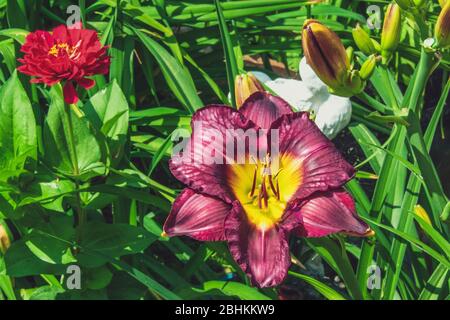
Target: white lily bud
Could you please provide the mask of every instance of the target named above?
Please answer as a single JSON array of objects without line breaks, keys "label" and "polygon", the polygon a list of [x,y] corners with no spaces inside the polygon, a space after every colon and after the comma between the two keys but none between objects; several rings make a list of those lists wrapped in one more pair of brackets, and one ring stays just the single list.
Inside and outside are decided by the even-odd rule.
[{"label": "white lily bud", "polygon": [[299,73],[302,80],[310,90],[314,92],[321,91],[323,90],[328,91],[327,86],[316,74],[312,68],[307,64],[306,59],[307,58],[303,57],[300,62],[299,65]]},{"label": "white lily bud", "polygon": [[350,99],[334,95],[330,95],[324,103],[320,105],[315,121],[320,130],[330,139],[332,139],[343,129],[347,126],[350,121],[352,112],[352,108],[351,104]]},{"label": "white lily bud", "polygon": [[276,80],[267,82],[266,85],[275,93],[282,98],[288,102],[292,107],[294,111],[305,111],[317,113],[319,106],[328,98],[328,93],[325,88],[325,90],[321,92],[314,92],[308,87],[304,81],[302,81],[291,79],[278,78]]}]

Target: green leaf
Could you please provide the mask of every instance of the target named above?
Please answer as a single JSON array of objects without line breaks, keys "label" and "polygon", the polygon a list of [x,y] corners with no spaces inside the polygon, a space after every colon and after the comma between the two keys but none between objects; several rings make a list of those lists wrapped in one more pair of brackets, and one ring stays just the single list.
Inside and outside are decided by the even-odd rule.
[{"label": "green leaf", "polygon": [[9,27],[16,28],[22,28],[27,29],[29,28],[26,9],[25,1],[23,0],[7,0],[7,15],[8,23]]},{"label": "green leaf", "polygon": [[120,161],[123,151],[123,147],[126,141],[128,129],[129,109],[127,101],[115,79],[113,82],[104,89],[101,90],[91,97],[89,101],[83,106],[83,110],[94,126],[97,130],[102,132],[107,138],[111,155],[114,162]]},{"label": "green leaf", "polygon": [[265,295],[261,293],[255,288],[237,282],[229,281],[208,281],[203,283],[201,287],[193,287],[189,289],[184,289],[180,291],[180,295],[181,295],[186,299],[194,299],[203,296],[218,295],[223,296],[238,297],[243,300],[270,300],[270,298]]},{"label": "green leaf", "polygon": [[445,284],[445,282],[448,277],[449,269],[445,264],[441,263],[436,268],[428,280],[420,294],[418,300],[438,300],[442,288]]},{"label": "green leaf", "polygon": [[199,97],[192,78],[183,65],[181,65],[177,59],[172,56],[158,43],[137,29],[130,26],[133,31],[139,38],[147,49],[154,57],[159,65],[164,76],[170,88],[180,102],[192,113],[199,108],[203,107],[203,103]]},{"label": "green leaf", "polygon": [[330,239],[326,238],[308,238],[308,244],[319,254],[324,258],[327,262],[338,274],[342,279],[346,285],[351,296],[355,299],[362,299],[362,293],[360,289],[352,266],[346,253],[344,248],[340,248],[337,244]]},{"label": "green leaf", "polygon": [[67,268],[63,265],[59,265],[47,263],[40,259],[29,249],[24,240],[20,240],[12,243],[5,256],[5,270],[0,270],[0,274],[5,274],[14,277],[20,277],[43,274],[63,274]]},{"label": "green leaf", "polygon": [[66,175],[82,178],[92,177],[102,173],[104,165],[101,163],[104,158],[101,145],[95,134],[92,126],[85,117],[79,118],[64,102],[62,93],[62,89],[60,85],[54,85],[50,91],[51,101],[48,114],[44,126],[44,161],[51,167]]},{"label": "green leaf", "polygon": [[102,260],[88,260],[93,258],[88,251],[98,251],[108,256],[113,258],[140,252],[147,248],[153,242],[158,238],[143,229],[125,224],[108,224],[97,222],[90,222],[81,230],[80,239],[81,237],[80,247],[83,249],[77,257],[82,265],[96,267],[101,265],[106,261]]},{"label": "green leaf", "polygon": [[412,236],[405,232],[397,230],[393,228],[374,221],[369,219],[366,219],[370,222],[397,235],[402,238],[409,242],[413,245],[417,246],[421,250],[437,260],[447,266],[447,268],[450,268],[450,261],[447,259],[441,254],[432,248],[421,241],[416,239]]},{"label": "green leaf", "polygon": [[87,288],[93,290],[99,290],[107,287],[111,281],[113,277],[113,273],[109,269],[109,268],[105,266],[101,266],[101,267],[89,269],[85,269],[83,273],[82,282],[82,288]]},{"label": "green leaf", "polygon": [[[13,175],[16,170],[20,171],[26,167],[32,170],[37,159],[37,144],[35,119],[31,105],[27,95],[15,71],[10,79],[4,84],[0,90],[0,179],[6,181],[7,175]],[[10,172],[10,174],[5,173]]]},{"label": "green leaf", "polygon": [[54,286],[47,285],[39,287],[35,288],[27,289],[22,289],[20,292],[21,296],[23,300],[55,300],[58,294],[63,293],[64,291],[65,290]]},{"label": "green leaf", "polygon": [[439,246],[449,259],[450,259],[450,243],[434,228],[430,225],[423,219],[415,214],[414,213],[414,217],[416,221],[417,221],[424,232]]},{"label": "green leaf", "polygon": [[227,75],[228,84],[231,97],[231,103],[235,108],[236,106],[235,91],[234,84],[236,77],[239,73],[238,67],[231,37],[230,36],[224,15],[222,11],[221,4],[219,0],[214,0],[218,18],[220,32],[224,53],[226,65]]},{"label": "green leaf", "polygon": [[[23,206],[29,203],[34,203],[39,202],[41,206],[47,209],[60,212],[65,212],[63,205],[63,195],[75,190],[75,184],[69,180],[57,178],[53,176],[44,174],[37,174],[32,184],[27,188],[21,192],[21,199],[17,206]],[[57,196],[61,195],[61,197]]]},{"label": "green leaf", "polygon": [[12,28],[8,28],[10,29],[6,29],[0,30],[0,36],[4,36],[16,40],[18,43],[23,44],[25,41],[26,36],[29,34],[29,31],[25,30],[26,29]]},{"label": "green leaf", "polygon": [[35,224],[35,228],[31,230],[30,234],[25,235],[23,239],[26,245],[34,255],[43,261],[52,264],[68,264],[76,261],[75,257],[72,254],[72,246],[75,236],[75,230],[72,225],[74,220],[68,216],[60,214],[61,215],[51,215],[48,219],[48,221],[39,221]]},{"label": "green leaf", "polygon": [[320,293],[326,298],[330,300],[346,300],[342,295],[327,285],[309,276],[289,271],[289,274],[306,282],[312,286]]}]

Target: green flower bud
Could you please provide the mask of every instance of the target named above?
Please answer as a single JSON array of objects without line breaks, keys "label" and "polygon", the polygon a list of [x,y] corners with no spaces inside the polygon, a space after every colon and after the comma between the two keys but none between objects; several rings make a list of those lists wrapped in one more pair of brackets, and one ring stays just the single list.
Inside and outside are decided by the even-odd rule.
[{"label": "green flower bud", "polygon": [[363,80],[367,80],[370,78],[374,71],[377,64],[378,59],[377,58],[375,55],[370,55],[367,60],[363,63],[359,72],[360,76]]},{"label": "green flower bud", "polygon": [[381,46],[379,42],[374,39],[371,39],[375,49],[377,53],[381,52]]},{"label": "green flower bud", "polygon": [[442,9],[439,15],[436,23],[434,32],[436,41],[437,41],[437,46],[441,48],[445,48],[450,46],[450,1],[447,2]]},{"label": "green flower bud", "polygon": [[353,65],[354,51],[353,47],[350,46],[346,48],[347,60],[349,65],[351,66]]},{"label": "green flower bud", "polygon": [[383,63],[387,64],[393,53],[396,49],[400,40],[401,30],[401,11],[400,6],[395,3],[388,5],[385,15],[381,37],[381,51],[383,59]]},{"label": "green flower bud", "polygon": [[354,94],[360,93],[364,88],[365,87],[365,83],[360,74],[358,70],[353,70],[350,74],[349,82],[349,86]]},{"label": "green flower bud", "polygon": [[352,29],[352,32],[353,38],[356,44],[360,51],[367,55],[375,54],[377,52],[373,42],[368,33],[367,33],[358,23],[356,27]]}]

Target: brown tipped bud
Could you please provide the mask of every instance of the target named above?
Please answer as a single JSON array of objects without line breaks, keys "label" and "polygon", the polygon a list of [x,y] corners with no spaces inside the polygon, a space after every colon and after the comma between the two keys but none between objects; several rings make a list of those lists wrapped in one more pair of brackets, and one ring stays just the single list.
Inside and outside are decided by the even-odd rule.
[{"label": "brown tipped bud", "polygon": [[337,34],[332,31],[316,20],[309,19],[303,24],[302,41],[303,50],[307,62],[315,72],[319,78],[331,88],[336,89],[344,86],[348,78],[350,64],[347,58],[346,50]]},{"label": "brown tipped bud", "polygon": [[236,104],[239,109],[242,105],[249,96],[256,92],[260,92],[265,91],[262,85],[256,77],[250,73],[238,75],[235,80],[235,94]]},{"label": "brown tipped bud", "polygon": [[356,27],[352,29],[352,32],[353,38],[356,44],[360,51],[361,51],[366,55],[371,55],[377,53],[374,43],[367,32],[366,32],[358,23]]},{"label": "brown tipped bud", "polygon": [[434,32],[438,47],[443,48],[450,46],[450,1],[447,2],[443,7],[439,15],[436,23]]},{"label": "brown tipped bud", "polygon": [[5,228],[1,223],[0,225],[0,252],[3,254],[5,254],[7,250],[10,246],[10,240],[7,232]]},{"label": "brown tipped bud", "polygon": [[384,19],[382,32],[381,37],[381,47],[382,55],[384,63],[387,63],[392,55],[392,54],[396,49],[400,40],[401,30],[401,11],[400,6],[394,3],[387,6]]}]

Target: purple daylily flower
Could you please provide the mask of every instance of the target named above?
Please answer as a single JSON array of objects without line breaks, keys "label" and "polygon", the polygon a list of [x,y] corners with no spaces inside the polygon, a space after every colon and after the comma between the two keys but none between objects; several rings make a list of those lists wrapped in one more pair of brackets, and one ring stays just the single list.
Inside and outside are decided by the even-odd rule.
[{"label": "purple daylily flower", "polygon": [[[258,145],[270,144],[272,129],[277,131],[279,149],[276,172],[271,170],[273,165],[269,156],[265,160],[255,160],[251,163],[223,163],[182,162],[171,160],[169,166],[173,175],[187,186],[176,199],[164,226],[164,232],[171,237],[185,235],[201,241],[227,241],[232,256],[250,278],[252,283],[260,287],[276,286],[285,279],[290,265],[288,238],[291,233],[304,237],[320,237],[339,232],[366,237],[372,232],[368,225],[357,217],[353,198],[341,187],[354,176],[355,170],[338,152],[331,141],[326,138],[305,112],[293,113],[287,102],[265,92],[256,92],[247,99],[238,111],[224,105],[210,105],[199,110],[193,115],[192,122],[193,129],[189,142],[191,147],[188,151],[192,157],[216,143],[215,147],[225,147],[225,142],[219,139],[214,143],[201,138],[205,130],[212,129],[224,134],[230,129],[255,130],[263,129],[267,133],[258,139]],[[202,121],[202,129],[197,129],[193,124],[198,121]],[[237,134],[233,138],[237,140],[244,138]],[[215,148],[216,152],[226,149]],[[219,154],[224,160],[227,155]]]}]

